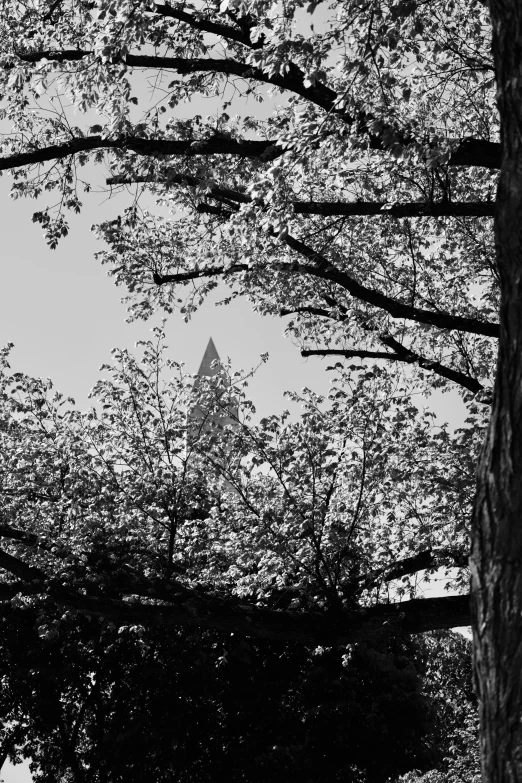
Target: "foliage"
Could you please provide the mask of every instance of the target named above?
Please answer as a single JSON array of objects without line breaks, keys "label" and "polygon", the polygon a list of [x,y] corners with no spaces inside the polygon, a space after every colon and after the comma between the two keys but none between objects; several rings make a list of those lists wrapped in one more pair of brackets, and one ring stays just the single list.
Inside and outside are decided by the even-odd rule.
[{"label": "foliage", "polygon": [[[273,610],[300,612],[316,627],[319,610],[337,623],[339,611],[356,612],[379,601],[415,594],[419,550],[437,553],[430,566],[453,562],[452,547],[459,552],[468,534],[457,518],[471,498],[473,461],[469,455],[471,428],[453,436],[416,410],[407,394],[384,369],[352,375],[352,395],[344,377],[334,386],[328,404],[310,392],[302,398],[303,420],[292,422],[286,414],[252,423],[252,408],[244,398],[244,378],[224,373],[195,384],[168,358],[161,329],[141,347],[141,361],[120,351],[93,392],[94,408],[83,414],[53,391],[50,383],[9,372],[6,349],[2,379],[2,535],[7,542],[1,563],[12,576],[4,581],[3,676],[5,743],[14,742],[50,780],[67,770],[81,781],[81,768],[110,769],[111,781],[156,769],[155,776],[187,774],[189,779],[212,779],[212,765],[255,762],[245,779],[286,779],[288,763],[319,780],[364,773],[377,781],[412,767],[429,768],[442,741],[430,726],[407,643],[372,640],[355,645],[344,659],[336,647],[310,648],[294,642],[247,640],[211,617],[213,631],[162,629],[165,613],[145,632],[140,608],[168,610],[185,601],[198,623],[198,600],[230,595]],[[194,423],[186,418],[186,410],[227,411],[240,400],[241,418],[234,427],[204,429],[194,438]],[[103,602],[85,617],[77,612],[83,595]],[[127,613],[110,622],[113,605],[103,599],[122,601]],[[132,760],[137,731],[147,752]],[[384,752],[377,766],[373,746],[378,734]],[[172,758],[172,730],[183,732]],[[253,735],[240,739],[249,725]],[[343,753],[348,736],[351,750]]]},{"label": "foliage", "polygon": [[425,679],[425,693],[435,701],[437,718],[437,744],[440,749],[443,760],[438,769],[427,774],[426,783],[446,780],[450,782],[465,781],[471,783],[478,783],[481,779],[481,766],[478,736],[479,726],[477,698],[473,688],[473,672],[470,642],[458,634],[446,634],[436,632],[425,636],[421,639],[425,649],[426,662]]},{"label": "foliage", "polygon": [[[491,261],[490,224],[499,153],[487,14],[480,0],[422,4],[402,0],[340,1],[331,6],[294,2],[282,6],[262,0],[181,7],[134,0],[122,3],[33,0],[29,5],[10,4],[0,23],[3,139],[1,167],[14,173],[13,195],[43,198],[43,209],[36,214],[52,247],[66,231],[65,211],[81,209],[77,186],[101,163],[109,167],[108,188],[136,187],[135,198],[116,221],[101,223],[95,230],[108,247],[99,254],[117,284],[126,287],[132,319],[179,308],[187,319],[219,280],[250,299],[259,313],[288,315],[287,331],[305,352],[334,353],[371,362],[366,373],[359,363],[339,368],[327,424],[313,395],[306,396],[304,421],[297,426],[274,418],[262,423],[253,437],[243,429],[226,436],[238,459],[226,466],[214,455],[214,470],[236,488],[236,494],[217,492],[218,482],[206,488],[205,536],[214,544],[200,556],[198,522],[183,524],[197,472],[182,465],[180,432],[186,392],[179,377],[160,399],[151,368],[124,391],[117,385],[138,369],[122,354],[120,375],[97,388],[106,415],[58,414],[53,402],[42,403],[42,412],[60,428],[55,452],[45,449],[55,436],[33,435],[43,475],[54,459],[51,484],[39,496],[37,532],[28,488],[5,512],[43,538],[70,514],[81,542],[73,557],[83,558],[84,536],[101,527],[105,536],[146,541],[147,562],[138,564],[145,576],[165,574],[177,566],[197,581],[264,601],[275,584],[284,589],[288,573],[299,595],[296,606],[351,605],[354,581],[365,571],[438,546],[464,554],[473,462],[489,403],[497,326],[490,318],[498,305],[498,279]],[[417,411],[412,395],[427,394],[435,387],[459,389],[471,415],[466,428],[453,437]],[[211,100],[216,113],[204,120],[188,102],[201,96]],[[270,104],[269,117],[246,115],[250,98]],[[141,208],[147,191],[157,199],[162,215]],[[21,392],[45,396],[45,389],[23,381]],[[372,506],[380,505],[379,524],[369,523]],[[184,553],[173,555],[173,539],[184,540]],[[36,560],[44,567],[50,556],[41,547]],[[131,418],[139,396],[144,416]],[[58,192],[58,205],[45,202],[49,192]]]},{"label": "foliage", "polygon": [[[227,633],[300,645],[383,644],[383,637],[449,627],[469,621],[466,601],[453,597],[418,601],[421,573],[443,566],[460,568],[451,586],[465,590],[469,525],[476,457],[491,399],[499,291],[491,227],[500,151],[490,48],[491,26],[483,1],[337,0],[333,4],[247,0],[170,5],[143,1],[32,0],[28,3],[6,2],[0,23],[1,169],[13,172],[13,195],[40,199],[36,215],[52,248],[67,233],[66,210],[81,210],[80,189],[91,190],[97,171],[105,171],[103,188],[131,193],[119,218],[94,227],[104,246],[98,256],[127,298],[130,318],[147,318],[157,310],[189,317],[219,283],[248,298],[259,313],[284,317],[286,330],[305,355],[335,355],[354,362],[338,365],[328,401],[309,391],[293,396],[304,407],[301,421],[273,416],[256,423],[240,376],[228,370],[194,388],[180,366],[164,358],[162,330],[142,345],[142,360],[120,351],[93,393],[93,410],[82,414],[43,381],[10,374],[3,352],[1,442],[1,597],[18,611],[37,611],[43,646],[60,638],[62,618],[50,606],[108,619],[122,627],[183,626],[183,633]],[[436,388],[461,394],[469,416],[455,434],[437,424],[418,402]],[[186,410],[229,411],[241,402],[238,426],[203,430],[196,439],[186,420]],[[212,108],[207,118],[199,114],[203,100]]]},{"label": "foliage", "polygon": [[[331,5],[295,2],[281,6],[267,0],[186,6],[103,0],[95,5],[68,0],[50,4],[35,0],[29,5],[10,4],[1,24],[4,137],[2,167],[14,171],[13,195],[40,196],[57,189],[59,202],[36,213],[52,247],[66,231],[66,209],[80,210],[78,188],[95,163],[110,165],[109,188],[136,186],[132,203],[116,221],[102,223],[95,229],[109,247],[99,254],[117,284],[127,288],[131,318],[148,317],[155,309],[180,310],[188,317],[221,278],[264,314],[293,314],[287,328],[304,350],[343,350],[364,358],[381,357],[420,366],[419,388],[457,384],[470,393],[489,396],[496,325],[490,321],[498,306],[498,278],[492,263],[491,221],[499,155],[488,16],[482,0],[420,3],[397,0],[341,0]],[[142,193],[149,190],[162,206],[163,216],[141,208]],[[207,99],[214,112],[207,119],[197,113],[197,101]],[[260,101],[261,116],[251,116],[250,100]],[[263,102],[269,102],[268,116],[263,118]]]},{"label": "foliage", "polygon": [[[234,635],[225,638],[212,632],[114,627],[71,612],[62,617],[54,611],[61,633],[43,641],[37,637],[38,615],[31,609],[3,616],[1,669],[3,742],[18,731],[16,758],[30,757],[35,782],[70,780],[94,783],[99,780],[138,781],[145,775],[162,780],[205,781],[216,779],[227,768],[230,781],[287,781],[290,770],[304,780],[383,781],[407,768],[428,769],[441,755],[441,738],[433,734],[434,719],[445,720],[439,709],[451,693],[444,682],[436,700],[421,693],[425,660],[417,642],[396,641],[380,649],[363,644],[351,646],[344,656],[329,648],[306,649],[296,644],[254,642]],[[469,667],[469,651],[460,646],[447,660],[446,672],[459,666]],[[447,642],[447,634],[432,640],[428,662],[434,662]],[[452,709],[468,710],[465,695],[459,693]],[[442,739],[451,733],[449,725]]]},{"label": "foliage", "polygon": [[84,415],[70,406],[44,382],[6,371],[3,377],[2,486],[2,519],[12,555],[23,556],[32,543],[31,565],[46,573],[45,584],[118,592],[128,578],[127,592],[141,580],[168,580],[175,574],[187,587],[217,590],[272,607],[340,609],[377,600],[390,579],[405,578],[394,594],[416,594],[407,577],[427,564],[408,563],[404,573],[386,572],[397,563],[424,551],[439,551],[439,557],[427,566],[450,565],[466,545],[466,510],[472,498],[474,429],[463,429],[455,435],[433,424],[433,416],[417,412],[406,386],[399,386],[385,369],[340,374],[327,402],[310,392],[301,398],[304,416],[296,423],[285,414],[251,423],[252,407],[243,399],[242,420],[219,431],[207,430],[194,439],[185,412],[197,405],[211,412],[213,404],[224,408],[244,395],[242,377],[204,379],[195,388],[177,364],[164,357],[163,333],[157,328],[156,338],[143,344],[141,363],[125,352],[115,354],[115,364],[105,368],[109,376],[93,389],[94,407]]}]

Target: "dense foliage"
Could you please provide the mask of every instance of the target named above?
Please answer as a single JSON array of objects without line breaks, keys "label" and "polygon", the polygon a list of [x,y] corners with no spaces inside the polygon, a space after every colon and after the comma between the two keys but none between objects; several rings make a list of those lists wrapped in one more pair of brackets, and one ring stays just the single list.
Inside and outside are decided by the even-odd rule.
[{"label": "dense foliage", "polygon": [[[41,381],[10,373],[3,353],[0,470],[1,597],[6,612],[38,611],[42,646],[62,637],[60,611],[85,614],[124,627],[182,627],[181,635],[230,634],[315,649],[357,644],[382,645],[386,638],[469,623],[467,597],[421,598],[419,574],[452,565],[451,586],[465,593],[475,463],[492,397],[500,291],[492,229],[500,154],[489,17],[483,0],[337,0],[333,4],[252,0],[161,4],[140,0],[85,2],[81,0],[5,2],[0,23],[1,169],[13,172],[13,195],[40,199],[35,216],[52,248],[67,232],[67,210],[77,211],[93,184],[128,194],[119,218],[94,227],[104,245],[98,256],[127,297],[130,318],[147,318],[157,310],[190,316],[219,282],[229,286],[223,297],[245,295],[259,313],[285,317],[286,330],[305,355],[335,355],[355,362],[338,365],[329,400],[302,393],[303,418],[270,417],[258,423],[243,393],[243,378],[229,369],[195,388],[179,366],[165,358],[161,329],[144,345],[141,360],[120,351],[94,392],[94,409],[82,414]],[[422,399],[437,387],[461,395],[469,414],[454,434],[422,410]],[[238,426],[194,434],[186,420],[187,409],[228,410],[241,401]]]},{"label": "dense foliage", "polygon": [[[156,339],[144,343],[142,362],[122,351],[93,392],[95,407],[83,415],[54,392],[49,383],[9,372],[6,358],[2,384],[2,534],[11,543],[2,563],[18,579],[42,580],[50,592],[79,609],[79,595],[132,594],[172,600],[212,590],[277,609],[343,611],[369,605],[389,596],[386,585],[396,582],[393,595],[415,597],[415,573],[429,567],[465,565],[466,526],[473,490],[473,458],[478,432],[471,426],[452,435],[413,405],[410,390],[383,369],[340,371],[328,401],[309,393],[300,398],[304,415],[296,423],[285,414],[251,422],[252,406],[243,398],[238,426],[210,428],[196,433],[185,412],[198,405],[211,414],[244,397],[242,377],[220,375],[194,383],[175,362],[164,357],[163,333],[157,329]],[[5,596],[16,593],[22,584],[4,583]],[[465,586],[465,572],[458,571],[455,586]],[[31,566],[21,561],[30,547]]]},{"label": "dense foliage", "polygon": [[[384,370],[340,372],[328,402],[311,393],[300,399],[305,409],[301,421],[273,416],[254,425],[242,375],[223,372],[195,384],[167,357],[162,330],[156,330],[155,339],[142,344],[142,361],[120,351],[93,393],[94,408],[84,414],[52,390],[50,383],[10,373],[5,350],[2,383],[2,536],[11,543],[1,563],[16,578],[3,584],[4,607],[2,631],[4,752],[30,756],[43,783],[68,773],[75,781],[134,780],[151,773],[158,779],[212,780],[221,768],[230,769],[231,780],[284,780],[290,767],[317,780],[383,781],[408,769],[441,766],[455,710],[467,711],[470,693],[459,694],[447,706],[448,670],[464,659],[455,682],[469,681],[469,650],[454,649],[444,665],[443,682],[422,694],[419,676],[431,664],[434,677],[442,671],[438,662],[404,641],[386,642],[386,623],[362,633],[369,641],[346,647],[329,646],[338,633],[317,623],[342,623],[342,612],[356,631],[361,609],[377,604],[393,610],[388,623],[397,621],[393,600],[416,595],[418,569],[465,563],[466,526],[458,517],[472,501],[474,429],[465,429],[453,436],[417,410],[408,395]],[[240,600],[282,619],[284,633],[251,618],[247,632],[231,632]],[[328,645],[318,647],[293,637],[288,610],[306,620],[309,637]],[[239,402],[241,414],[235,426],[211,427],[212,413],[227,412]],[[210,415],[207,421],[187,419],[186,411],[196,407]],[[249,631],[274,641],[248,639]]]},{"label": "dense foliage", "polygon": [[[226,769],[230,781],[285,781],[290,776],[312,781],[384,781],[408,769],[440,769],[442,773],[469,766],[469,745],[458,746],[465,722],[476,723],[476,706],[470,690],[470,644],[446,634],[422,640],[394,642],[382,648],[355,644],[342,655],[329,648],[306,649],[296,644],[256,642],[232,635],[226,638],[211,632],[146,630],[136,626],[120,629],[72,614],[54,617],[61,632],[39,644],[37,613],[30,609],[6,618],[2,626],[1,663],[2,691],[0,706],[3,727],[2,748],[9,749],[14,759],[30,756],[34,781],[139,781],[152,776],[155,780],[206,781],[218,779]],[[476,743],[476,727],[472,727],[471,743]]]}]

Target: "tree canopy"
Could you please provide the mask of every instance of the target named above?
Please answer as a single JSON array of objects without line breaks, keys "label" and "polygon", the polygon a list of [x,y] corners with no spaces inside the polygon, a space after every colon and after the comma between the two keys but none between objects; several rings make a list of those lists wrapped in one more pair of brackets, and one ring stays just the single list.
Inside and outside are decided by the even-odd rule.
[{"label": "tree canopy", "polygon": [[[7,348],[3,355],[2,404],[1,598],[12,607],[39,607],[41,637],[52,639],[61,629],[44,607],[57,605],[120,625],[177,626],[305,645],[341,645],[468,624],[467,564],[475,466],[492,399],[502,277],[495,262],[493,219],[501,151],[489,14],[483,0],[337,0],[331,4],[250,0],[161,4],[138,0],[6,2],[0,22],[1,170],[13,174],[12,196],[40,199],[35,216],[52,248],[67,234],[67,210],[81,211],[83,192],[102,187],[124,199],[121,216],[93,227],[103,244],[98,258],[125,293],[131,320],[179,310],[187,319],[220,282],[230,289],[223,297],[246,296],[260,314],[283,317],[286,330],[305,356],[334,356],[336,377],[328,401],[305,391],[301,421],[273,416],[255,424],[240,374],[196,387],[164,353],[162,330],[142,346],[141,359],[121,351],[94,392],[94,410],[80,414],[44,382],[9,372]],[[187,440],[186,406],[220,406],[242,402],[239,425]],[[469,414],[454,434],[416,403],[435,388],[460,393]],[[457,567],[456,596],[420,598],[416,574],[442,566]]]},{"label": "tree canopy", "polygon": [[[95,227],[108,247],[99,254],[117,284],[127,287],[131,318],[146,318],[157,309],[181,309],[187,317],[221,279],[237,294],[246,295],[260,313],[291,316],[286,327],[305,354],[333,354],[370,361],[369,373],[354,384],[346,367],[337,399],[348,412],[369,401],[359,427],[367,430],[352,439],[362,451],[361,503],[346,501],[357,522],[370,496],[365,452],[383,409],[369,402],[406,383],[393,415],[425,430],[426,459],[434,473],[441,469],[446,448],[468,453],[471,463],[490,395],[498,294],[490,226],[499,153],[487,14],[481,2],[421,4],[401,2],[319,4],[194,6],[65,2],[10,6],[2,21],[3,137],[1,167],[14,173],[13,194],[44,198],[46,192],[57,191],[58,203],[35,213],[52,247],[66,231],[66,209],[80,210],[80,186],[102,166],[108,188],[132,188],[133,200],[118,219]],[[472,425],[455,438],[418,423],[407,394],[437,387],[457,388],[470,407]],[[412,501],[454,506],[444,523],[463,532],[469,512],[462,483],[440,482],[432,497],[412,471],[413,485],[402,490]],[[389,568],[402,556],[421,558],[409,568],[432,566],[437,557],[430,549],[452,542],[456,534],[436,537],[437,523],[419,510],[410,511],[423,535],[412,534],[418,549],[388,552]],[[463,600],[446,598],[448,620],[425,620],[435,628],[467,621]],[[192,110],[196,96],[210,100],[217,109],[206,119]],[[140,196],[150,190],[162,208],[161,215],[140,208]],[[385,462],[392,487],[401,485],[389,458]],[[256,118],[255,100],[271,108],[265,119]],[[465,563],[466,543],[460,538],[455,561]],[[421,611],[427,619],[429,601]]]},{"label": "tree canopy", "polygon": [[[433,415],[420,416],[407,391],[384,370],[342,370],[328,402],[311,392],[298,399],[304,408],[303,419],[295,423],[285,414],[252,422],[248,403],[244,399],[238,427],[212,428],[195,433],[185,413],[197,404],[202,410],[227,410],[244,395],[242,377],[201,379],[195,387],[176,363],[165,357],[164,333],[158,328],[154,339],[143,343],[141,362],[126,352],[117,352],[108,377],[92,390],[96,406],[84,414],[74,409],[46,382],[4,369],[2,447],[3,504],[1,534],[8,544],[0,562],[10,577],[2,586],[2,597],[45,592],[64,605],[123,623],[184,624],[286,641],[347,643],[380,635],[390,625],[414,632],[463,624],[469,619],[465,596],[418,600],[410,576],[443,565],[463,568],[455,586],[465,586],[467,523],[473,487],[473,454],[477,433],[470,427],[455,437],[433,425]],[[395,596],[413,599],[391,604],[386,585],[402,579]],[[144,601],[122,602],[124,596],[142,597]]]},{"label": "tree canopy", "polygon": [[225,768],[230,781],[286,781],[289,775],[313,781],[384,781],[413,768],[423,770],[436,768],[443,774],[469,767],[469,755],[476,747],[476,701],[471,692],[470,643],[457,635],[441,632],[427,638],[394,639],[383,645],[355,644],[341,656],[336,649],[255,640],[190,629],[128,627],[119,629],[73,613],[61,618],[61,633],[41,641],[37,634],[38,614],[31,610],[11,614],[3,625],[0,646],[2,753],[17,759],[29,756],[35,783],[69,780],[94,783],[100,780],[139,782],[145,776],[160,781],[179,780],[194,783],[219,778]]}]

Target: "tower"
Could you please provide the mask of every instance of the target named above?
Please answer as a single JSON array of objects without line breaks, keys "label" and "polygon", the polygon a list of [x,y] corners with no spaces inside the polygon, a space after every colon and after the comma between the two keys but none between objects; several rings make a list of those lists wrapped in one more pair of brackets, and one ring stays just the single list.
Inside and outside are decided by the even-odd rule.
[{"label": "tower", "polygon": [[203,432],[209,432],[227,426],[237,427],[239,410],[237,404],[223,401],[223,405],[219,406],[219,396],[225,394],[228,383],[228,379],[219,363],[220,358],[212,338],[210,338],[201,362],[194,385],[196,389],[200,386],[201,378],[215,378],[218,382],[222,378],[226,387],[220,392],[218,384],[216,383],[216,395],[214,399],[212,409],[207,409],[200,404],[196,405],[188,412],[187,419],[188,436],[192,440],[198,437]]}]

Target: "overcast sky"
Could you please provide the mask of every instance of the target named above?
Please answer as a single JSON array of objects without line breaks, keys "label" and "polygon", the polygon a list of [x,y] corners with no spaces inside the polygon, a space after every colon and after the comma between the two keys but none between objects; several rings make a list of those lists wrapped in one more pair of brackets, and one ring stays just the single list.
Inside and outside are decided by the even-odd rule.
[{"label": "overcast sky", "polygon": [[[103,247],[90,232],[91,224],[113,217],[126,205],[125,194],[112,201],[97,193],[85,196],[85,208],[81,215],[72,217],[71,233],[54,251],[47,248],[40,226],[31,222],[32,213],[42,206],[30,199],[9,199],[10,177],[5,175],[0,180],[2,271],[0,287],[0,345],[13,341],[12,369],[37,377],[49,377],[60,391],[75,398],[79,407],[86,408],[88,393],[100,375],[99,366],[109,360],[112,347],[133,349],[135,341],[148,338],[152,327],[161,317],[149,322],[125,323],[126,311],[120,300],[125,291],[116,287],[93,255]],[[285,389],[299,390],[306,385],[321,393],[327,392],[330,380],[325,368],[333,362],[316,358],[302,359],[298,349],[283,335],[285,319],[262,317],[253,313],[248,301],[236,300],[226,307],[214,305],[226,291],[222,287],[187,324],[179,313],[172,315],[166,325],[170,358],[185,363],[188,372],[196,372],[209,338],[213,338],[222,359],[231,358],[234,369],[249,369],[258,364],[260,355],[269,352],[269,362],[261,367],[250,386],[250,392],[260,415],[279,412],[287,405],[282,396]],[[433,402],[436,412],[455,426],[461,421],[462,409],[455,395],[439,395]]]},{"label": "overcast sky", "polygon": [[[81,408],[87,406],[87,394],[99,376],[99,365],[110,360],[111,347],[132,348],[137,339],[147,339],[154,323],[159,323],[160,317],[151,322],[125,323],[126,312],[119,300],[126,291],[116,288],[104,269],[94,258],[94,253],[102,247],[90,231],[91,224],[114,216],[125,206],[125,194],[113,202],[106,201],[102,195],[90,194],[85,198],[86,207],[82,215],[73,218],[70,235],[53,251],[46,247],[40,226],[31,222],[31,215],[40,205],[31,200],[9,198],[9,176],[0,179],[0,202],[2,206],[2,274],[0,290],[0,343],[15,342],[12,368],[37,377],[50,377],[59,390],[74,397]],[[260,355],[266,352],[270,354],[269,364],[262,367],[252,385],[252,394],[263,415],[284,408],[282,394],[285,388],[300,389],[306,384],[327,391],[329,381],[324,372],[327,363],[317,359],[304,360],[290,341],[283,336],[284,323],[282,319],[262,317],[254,313],[247,302],[237,300],[227,307],[214,306],[227,290],[223,288],[186,324],[180,314],[171,315],[167,328],[170,358],[187,363],[187,372],[196,372],[208,340],[212,336],[222,359],[231,358],[235,369],[249,369],[258,364]]]}]

